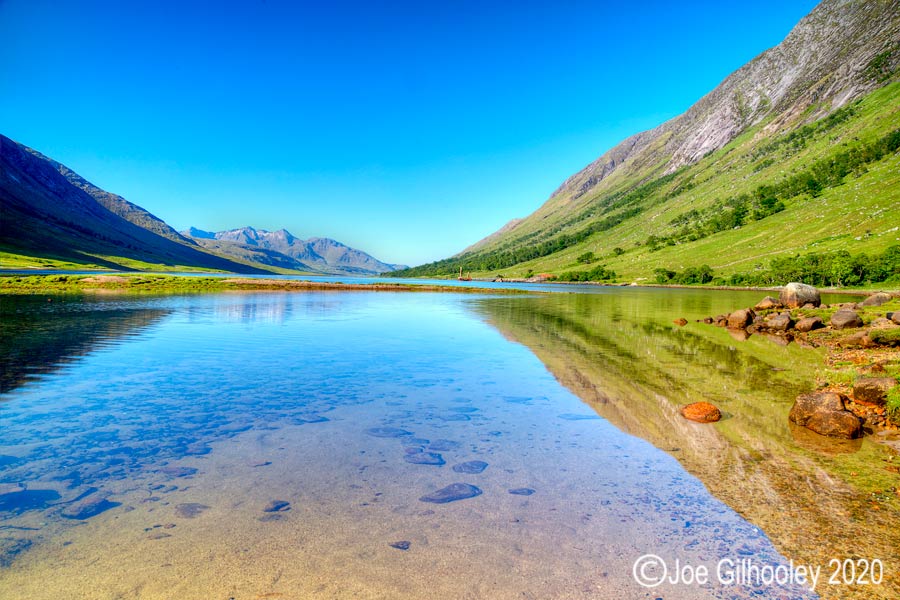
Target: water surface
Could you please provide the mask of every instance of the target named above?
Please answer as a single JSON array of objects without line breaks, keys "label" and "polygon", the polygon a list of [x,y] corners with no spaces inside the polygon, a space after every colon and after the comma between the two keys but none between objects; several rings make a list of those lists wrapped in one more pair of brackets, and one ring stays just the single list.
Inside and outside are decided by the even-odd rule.
[{"label": "water surface", "polygon": [[[738,410],[760,389],[767,389],[753,415],[783,410],[788,397],[802,383],[771,368],[773,360],[815,360],[765,342],[732,352],[722,330],[676,329],[667,316],[723,312],[743,297],[630,290],[626,293],[512,298],[464,295],[342,292],[224,294],[145,298],[105,297],[3,298],[4,390],[0,413],[0,597],[45,598],[622,598],[744,598],[770,591],[749,586],[663,586],[650,591],[636,585],[631,573],[635,559],[649,552],[688,564],[714,564],[721,558],[751,557],[760,564],[784,564],[795,549],[762,513],[740,505],[760,489],[751,473],[792,441],[780,433],[781,415],[755,417],[745,426]],[[721,386],[719,401],[736,416],[715,427],[695,427],[672,418],[677,403],[710,387]],[[452,483],[477,487],[481,494],[445,504],[422,501]],[[745,495],[726,493],[744,471],[750,481]],[[785,598],[814,597],[796,585],[778,590]],[[830,520],[825,534],[817,536],[843,549]],[[771,513],[794,507],[775,495]],[[697,468],[704,451],[718,469]],[[790,533],[811,534],[809,518]],[[776,434],[758,432],[770,423]]]}]

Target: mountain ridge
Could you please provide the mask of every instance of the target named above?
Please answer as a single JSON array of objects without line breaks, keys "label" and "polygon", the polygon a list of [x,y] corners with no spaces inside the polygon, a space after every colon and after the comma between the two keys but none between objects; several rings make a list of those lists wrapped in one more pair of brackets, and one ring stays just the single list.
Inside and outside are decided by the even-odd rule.
[{"label": "mountain ridge", "polygon": [[246,226],[218,232],[207,231],[193,227],[181,233],[202,246],[236,258],[245,258],[250,254],[255,262],[281,268],[341,275],[375,275],[396,270],[406,266],[385,263],[360,250],[352,248],[331,238],[315,237],[304,240],[296,237],[285,229],[271,231]]},{"label": "mountain ridge", "polygon": [[[884,1],[826,0],[802,19],[782,41],[735,71],[681,115],[643,132],[628,137],[562,182],[541,207],[523,219],[515,220],[450,258],[396,273],[400,276],[453,276],[460,267],[477,275],[525,276],[534,272],[555,272],[580,265],[575,259],[589,251],[632,279],[646,278],[657,267],[671,268],[663,258],[672,257],[681,269],[706,258],[704,245],[683,239],[675,241],[676,250],[665,247],[648,252],[645,244],[654,237],[670,239],[674,222],[693,210],[704,216],[716,205],[729,209],[729,194],[752,193],[811,167],[837,153],[837,143],[830,146],[817,133],[808,148],[789,153],[784,145],[759,164],[749,157],[775,140],[798,136],[808,128],[824,132],[826,127],[813,126],[848,108],[846,122],[837,123],[832,136],[854,152],[860,141],[899,126],[897,112],[884,99],[883,89],[895,104],[897,69],[900,64],[900,3]],[[814,209],[796,194],[781,201],[787,213],[807,220]],[[797,250],[806,250],[817,238],[791,240]],[[773,249],[766,247],[749,249],[748,261]],[[748,239],[722,232],[716,239],[731,237],[743,244]],[[879,110],[879,124],[867,111]],[[782,215],[769,222],[781,226]],[[853,106],[865,107],[854,114]],[[881,228],[884,219],[873,224]]]}]

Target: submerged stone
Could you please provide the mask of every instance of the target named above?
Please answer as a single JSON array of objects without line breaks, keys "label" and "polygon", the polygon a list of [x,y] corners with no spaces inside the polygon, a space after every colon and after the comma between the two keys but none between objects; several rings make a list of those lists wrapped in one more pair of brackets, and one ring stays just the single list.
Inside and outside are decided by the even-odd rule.
[{"label": "submerged stone", "polygon": [[443,439],[437,439],[430,443],[428,447],[429,450],[442,451],[448,451],[458,449],[461,445],[460,443],[455,441]]},{"label": "submerged stone", "polygon": [[406,431],[406,430],[394,427],[377,427],[368,429],[364,432],[371,436],[383,438],[397,438],[412,435],[412,432]]},{"label": "submerged stone", "polygon": [[389,543],[389,546],[397,549],[405,551],[409,549],[412,543],[408,541],[398,541],[396,542]]},{"label": "submerged stone", "polygon": [[482,494],[482,490],[479,488],[470,484],[462,483],[454,483],[419,498],[420,501],[429,503],[442,504],[475,497]]},{"label": "submerged stone", "polygon": [[20,513],[25,511],[45,508],[51,503],[60,499],[60,494],[54,490],[20,490],[18,491],[0,494],[0,512],[11,512]]},{"label": "submerged stone", "polygon": [[535,490],[530,488],[515,488],[510,490],[509,488],[508,493],[515,495],[529,496],[536,492]]},{"label": "submerged stone", "polygon": [[263,508],[263,512],[271,513],[276,512],[280,512],[290,510],[290,502],[282,500],[272,500]]},{"label": "submerged stone", "polygon": [[404,456],[404,461],[413,464],[418,464],[440,466],[446,464],[443,458],[440,454],[431,452],[412,452],[414,453],[409,453]]},{"label": "submerged stone", "polygon": [[65,508],[60,514],[65,518],[79,520],[85,520],[100,514],[103,512],[121,505],[121,503],[111,501],[104,497],[100,496],[94,496],[74,505]]},{"label": "submerged stone", "polygon": [[197,473],[198,469],[192,467],[174,466],[167,466],[160,469],[160,472],[173,477],[185,477],[193,475]]},{"label": "submerged stone", "polygon": [[459,473],[476,474],[483,472],[487,468],[488,464],[487,462],[476,460],[456,464],[452,468],[452,470]]},{"label": "submerged stone", "polygon": [[210,507],[206,505],[198,503],[182,503],[175,506],[176,514],[181,517],[190,519],[195,518]]}]

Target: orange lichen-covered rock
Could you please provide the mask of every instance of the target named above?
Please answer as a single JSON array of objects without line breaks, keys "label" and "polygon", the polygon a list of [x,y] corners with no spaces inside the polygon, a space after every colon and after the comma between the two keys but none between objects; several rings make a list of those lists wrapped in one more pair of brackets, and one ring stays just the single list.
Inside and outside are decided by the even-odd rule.
[{"label": "orange lichen-covered rock", "polygon": [[701,423],[709,423],[721,420],[721,413],[717,407],[707,402],[697,402],[684,406],[681,410],[682,415],[689,420]]}]

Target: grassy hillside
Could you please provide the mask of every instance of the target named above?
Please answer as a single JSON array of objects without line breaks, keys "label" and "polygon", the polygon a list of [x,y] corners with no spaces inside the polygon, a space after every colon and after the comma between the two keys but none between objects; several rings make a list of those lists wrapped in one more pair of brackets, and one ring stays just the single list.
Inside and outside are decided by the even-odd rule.
[{"label": "grassy hillside", "polygon": [[[900,242],[900,152],[900,82],[891,83],[814,122],[799,114],[793,125],[772,133],[772,119],[765,120],[692,165],[664,175],[664,163],[617,171],[586,193],[557,196],[506,235],[492,240],[475,250],[450,259],[393,274],[403,276],[453,276],[461,268],[475,276],[527,277],[531,274],[594,271],[602,278],[605,270],[615,272],[612,281],[655,282],[655,269],[677,271],[708,264],[720,284],[735,274],[759,273],[769,268],[772,258],[839,251],[879,254]],[[816,114],[822,107],[811,107],[807,114]]]}]

